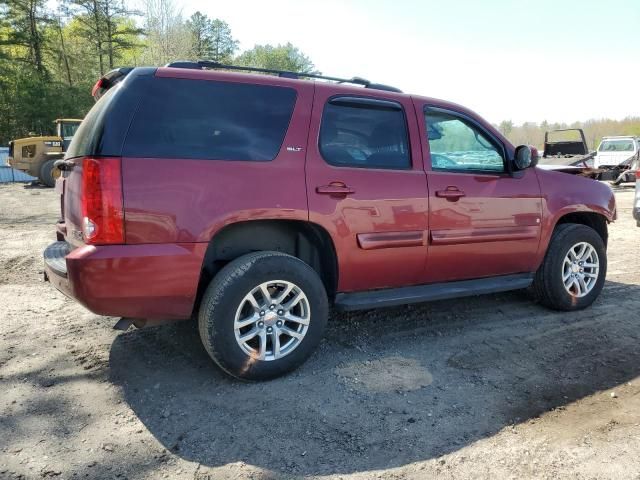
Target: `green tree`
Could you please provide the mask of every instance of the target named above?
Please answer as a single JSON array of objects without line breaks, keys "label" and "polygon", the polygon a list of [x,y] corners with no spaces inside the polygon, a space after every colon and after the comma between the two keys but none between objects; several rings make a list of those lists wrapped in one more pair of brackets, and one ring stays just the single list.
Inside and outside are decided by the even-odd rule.
[{"label": "green tree", "polygon": [[186,26],[192,38],[193,46],[193,53],[197,59],[206,59],[211,57],[213,49],[211,30],[211,22],[207,16],[198,11],[197,11],[186,21]]},{"label": "green tree", "polygon": [[276,46],[268,45],[257,45],[253,48],[244,52],[236,58],[235,63],[239,65],[280,70],[290,71],[302,73],[319,73],[310,59],[296,47],[289,43]]},{"label": "green tree", "polygon": [[192,39],[192,47],[194,59],[203,59],[212,60],[218,62],[230,62],[234,54],[238,47],[238,41],[233,38],[229,25],[225,22],[219,19],[210,19],[205,15],[198,11],[187,20],[186,25]]},{"label": "green tree", "polygon": [[137,27],[129,20],[140,13],[136,11],[129,10],[121,0],[68,0],[68,10],[81,25],[80,32],[93,47],[98,62],[100,75],[104,74],[107,70],[113,69],[119,56],[119,52],[136,46],[138,36],[142,34],[143,30]]},{"label": "green tree", "polygon": [[1,25],[6,28],[0,44],[5,48],[14,48],[14,59],[33,65],[40,74],[46,74],[43,57],[44,45],[44,36],[43,32],[50,19],[45,9],[46,0],[9,0],[0,4]]},{"label": "green tree", "polygon": [[219,19],[215,19],[210,22],[211,40],[212,46],[210,58],[217,62],[229,62],[238,48],[239,42],[232,37],[231,30],[227,23]]}]

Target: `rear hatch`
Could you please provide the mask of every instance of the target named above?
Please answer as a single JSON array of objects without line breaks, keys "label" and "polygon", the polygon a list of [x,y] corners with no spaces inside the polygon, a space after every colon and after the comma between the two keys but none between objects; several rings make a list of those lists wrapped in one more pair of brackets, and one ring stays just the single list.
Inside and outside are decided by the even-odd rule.
[{"label": "rear hatch", "polygon": [[56,186],[61,194],[61,210],[62,218],[59,227],[59,234],[74,247],[89,244],[99,245],[104,244],[125,243],[124,232],[124,213],[122,194],[121,156],[122,146],[131,118],[137,106],[141,91],[155,69],[142,68],[132,70],[126,78],[104,92],[82,122],[71,142],[63,160],[58,163],[63,173]]}]

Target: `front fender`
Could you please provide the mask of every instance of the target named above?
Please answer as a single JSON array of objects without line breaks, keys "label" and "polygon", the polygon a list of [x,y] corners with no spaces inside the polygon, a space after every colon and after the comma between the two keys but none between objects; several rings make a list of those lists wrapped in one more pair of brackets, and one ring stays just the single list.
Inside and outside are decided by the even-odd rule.
[{"label": "front fender", "polygon": [[615,196],[609,185],[589,178],[557,172],[537,169],[537,174],[541,189],[542,203],[542,232],[538,255],[540,263],[544,257],[554,230],[557,224],[565,217],[572,214],[594,214],[603,217],[608,224],[617,218]]}]

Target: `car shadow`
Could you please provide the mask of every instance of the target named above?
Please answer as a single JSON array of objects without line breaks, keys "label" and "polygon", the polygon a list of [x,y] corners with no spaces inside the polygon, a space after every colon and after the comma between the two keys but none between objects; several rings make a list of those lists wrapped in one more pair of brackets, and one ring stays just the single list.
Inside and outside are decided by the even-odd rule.
[{"label": "car shadow", "polygon": [[287,377],[263,383],[246,383],[227,378],[211,361],[201,346],[195,325],[190,322],[127,332],[116,337],[110,352],[110,380],[121,387],[127,403],[158,441],[177,456],[212,467],[240,461],[276,472],[300,475],[344,474],[396,467],[437,457],[490,436],[508,426],[528,420],[582,398],[623,383],[640,375],[640,317],[627,314],[640,308],[640,286],[609,281],[595,305],[581,312],[557,313],[531,303],[523,291],[365,312],[332,315],[325,341],[306,365]]}]

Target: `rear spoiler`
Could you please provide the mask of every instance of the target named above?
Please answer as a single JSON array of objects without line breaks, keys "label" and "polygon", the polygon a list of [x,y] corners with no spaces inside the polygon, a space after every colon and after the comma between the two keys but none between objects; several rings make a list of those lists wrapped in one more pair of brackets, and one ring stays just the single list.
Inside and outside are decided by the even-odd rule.
[{"label": "rear spoiler", "polygon": [[95,101],[98,101],[104,93],[114,86],[126,77],[126,75],[132,71],[134,67],[124,67],[112,70],[107,73],[97,81],[92,90],[92,95]]}]

